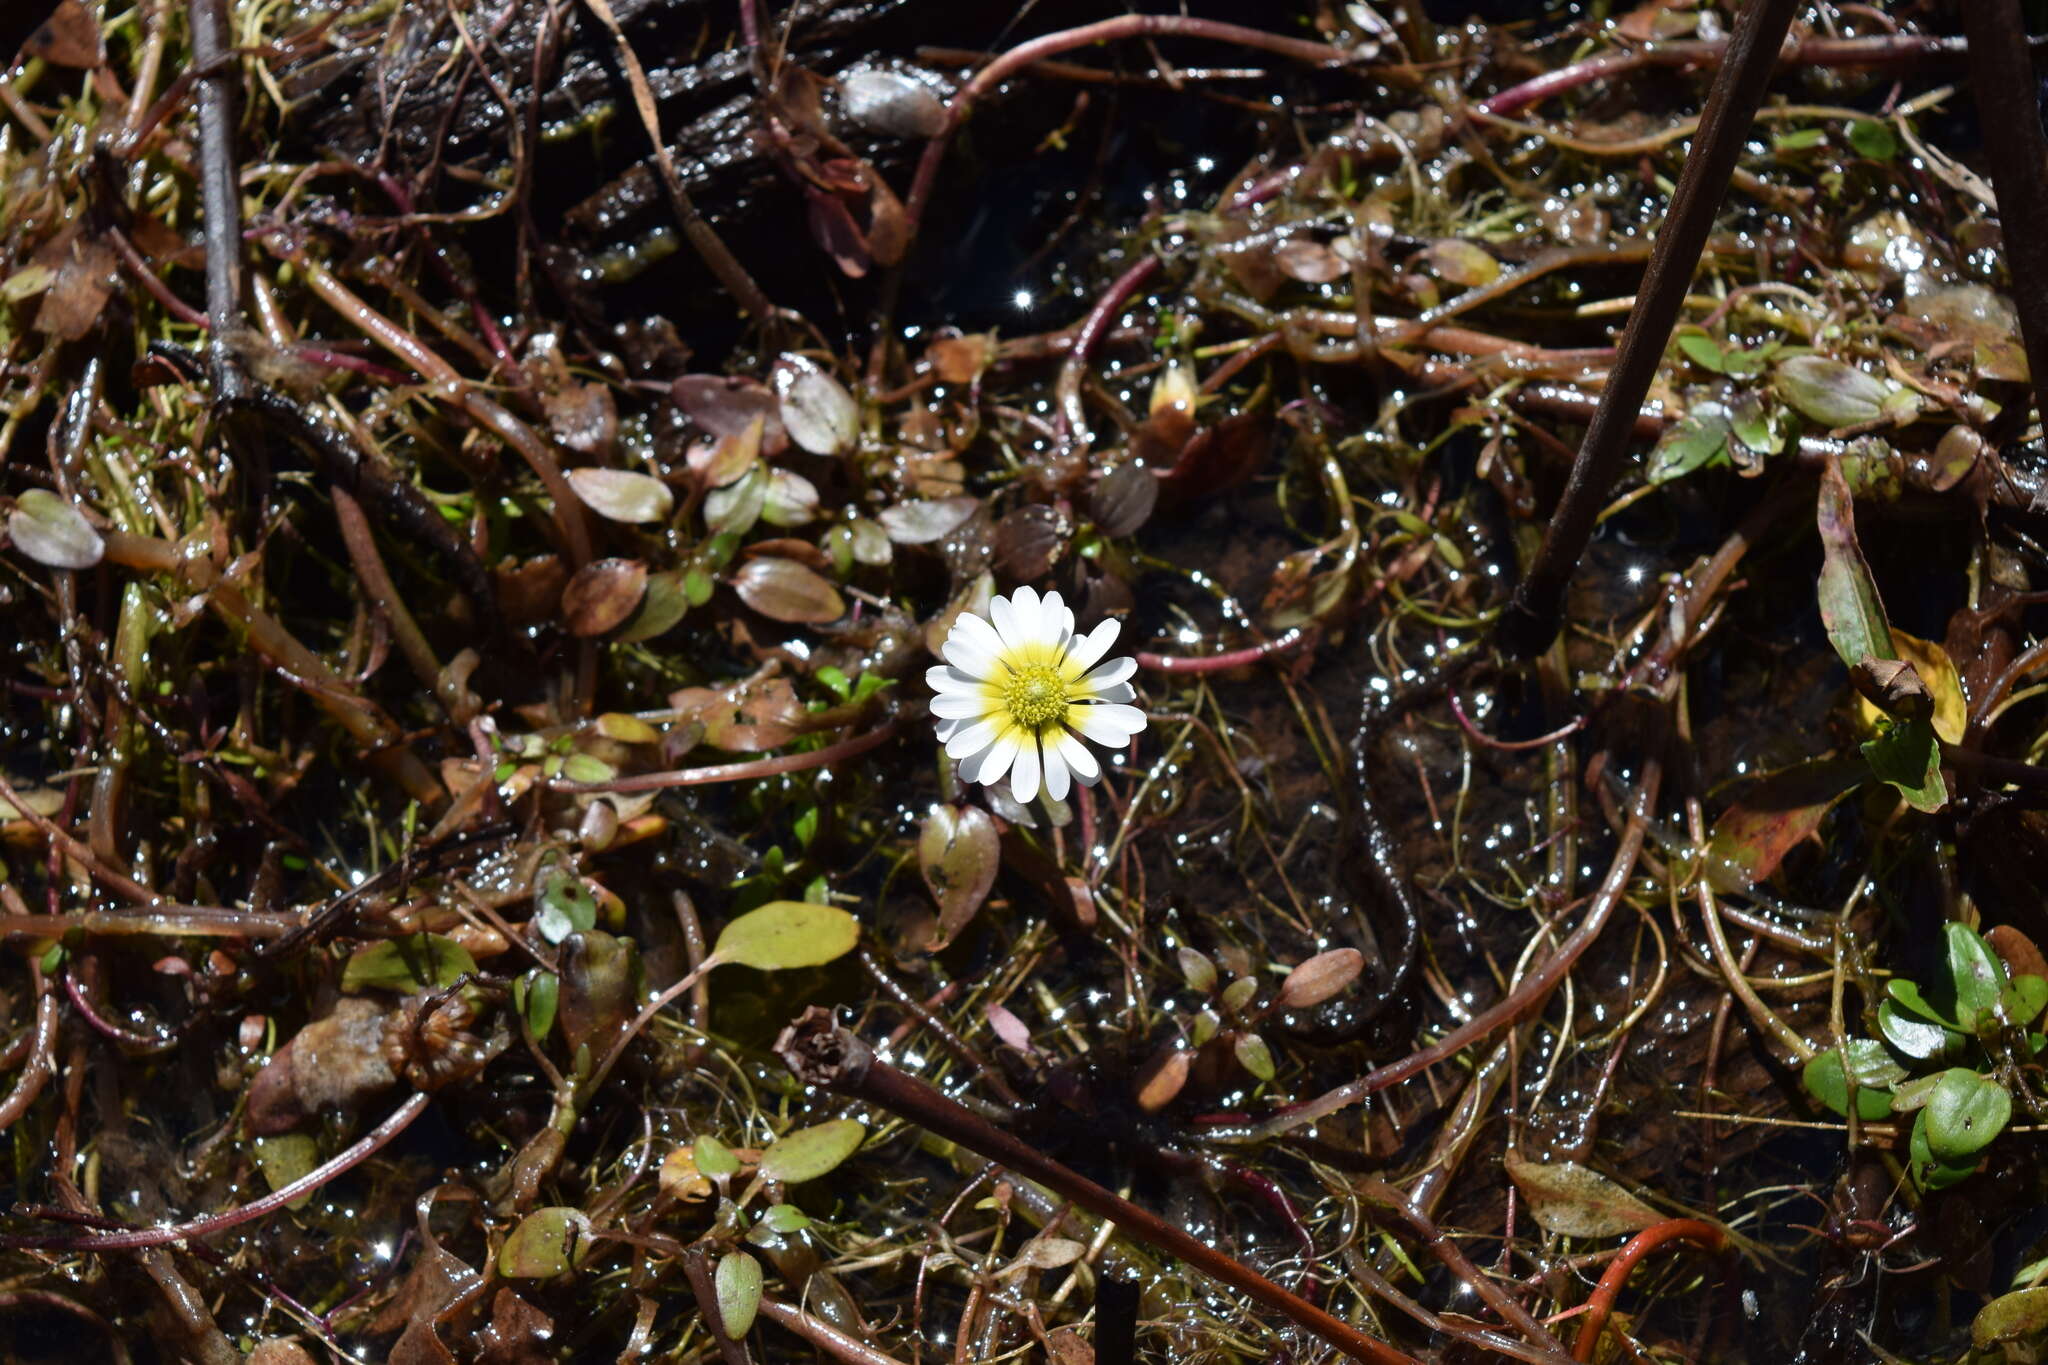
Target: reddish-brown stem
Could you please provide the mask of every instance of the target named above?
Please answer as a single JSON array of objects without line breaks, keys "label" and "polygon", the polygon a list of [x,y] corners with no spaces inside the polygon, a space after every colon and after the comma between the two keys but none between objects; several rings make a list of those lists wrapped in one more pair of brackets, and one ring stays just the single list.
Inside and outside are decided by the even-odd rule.
[{"label": "reddish-brown stem", "polygon": [[1458,724],[1468,737],[1484,747],[1501,751],[1522,751],[1541,748],[1557,742],[1575,733],[1587,723],[1587,717],[1582,715],[1551,732],[1534,738],[1517,741],[1505,741],[1483,734],[1467,716],[1455,690],[1447,694],[1448,704]]},{"label": "reddish-brown stem", "polygon": [[[1570,89],[1635,70],[1651,67],[1701,67],[1719,65],[1729,49],[1729,39],[1706,41],[1677,41],[1654,44],[1628,51],[1608,52],[1540,75],[1488,97],[1473,107],[1482,114],[1509,115]],[[1808,39],[1782,48],[1778,60],[1781,65],[1847,67],[1887,65],[1911,61],[1933,53],[1953,53],[1963,46],[1954,39],[1915,34],[1895,34],[1860,38]]]},{"label": "reddish-brown stem", "polygon": [[1359,1187],[1366,1197],[1395,1211],[1425,1242],[1432,1254],[1528,1342],[1560,1364],[1566,1360],[1563,1345],[1517,1301],[1468,1259],[1453,1239],[1444,1233],[1430,1216],[1410,1201],[1399,1189],[1377,1178],[1366,1178]]},{"label": "reddish-brown stem", "polygon": [[1090,439],[1081,397],[1082,382],[1089,362],[1112,316],[1159,268],[1158,258],[1148,255],[1126,270],[1105,290],[1087,315],[1062,366],[1056,382],[1056,396],[1061,418],[1062,447],[1071,450],[1085,449]]},{"label": "reddish-brown stem", "polygon": [[26,1112],[55,1072],[54,1053],[57,1033],[58,1017],[55,995],[37,963],[30,962],[31,986],[37,1002],[35,1018],[24,1065],[5,1100],[0,1102],[0,1132],[5,1132]]},{"label": "reddish-brown stem", "polygon": [[1285,1317],[1353,1358],[1379,1365],[1417,1365],[1413,1358],[1287,1290],[1156,1215],[1120,1197],[991,1124],[923,1082],[881,1061],[863,1041],[836,1023],[830,1010],[814,1006],[780,1036],[776,1050],[798,1080],[880,1107],[992,1160],[1107,1220],[1131,1236],[1167,1252]]},{"label": "reddish-brown stem", "polygon": [[982,69],[948,101],[944,124],[928,142],[921,157],[906,204],[909,234],[914,235],[919,227],[952,136],[979,98],[1020,70],[1044,58],[1103,42],[1138,37],[1169,36],[1194,37],[1260,49],[1320,66],[1345,63],[1347,54],[1325,43],[1288,38],[1237,25],[1176,15],[1137,14],[1125,15],[1042,36],[1011,49]]},{"label": "reddish-brown stem", "polygon": [[314,1191],[374,1154],[419,1118],[431,1100],[426,1092],[417,1092],[362,1139],[322,1165],[266,1195],[236,1209],[174,1225],[127,1229],[78,1237],[0,1236],[0,1245],[17,1248],[71,1252],[91,1252],[163,1246],[170,1243],[215,1234],[262,1217]]},{"label": "reddish-brown stem", "polygon": [[758,1302],[759,1313],[805,1339],[813,1346],[848,1365],[903,1365],[900,1361],[858,1340],[819,1318],[764,1295]]},{"label": "reddish-brown stem", "polygon": [[329,489],[338,525],[352,564],[372,603],[383,613],[390,624],[400,650],[429,692],[439,695],[441,666],[431,647],[397,590],[384,564],[360,503],[338,484]]},{"label": "reddish-brown stem", "polygon": [[1694,1219],[1680,1218],[1657,1224],[1636,1234],[1607,1267],[1588,1302],[1579,1334],[1574,1342],[1573,1359],[1580,1362],[1590,1361],[1618,1294],[1636,1264],[1647,1254],[1670,1240],[1689,1240],[1716,1252],[1726,1243],[1726,1232],[1718,1226]]},{"label": "reddish-brown stem", "polygon": [[813,751],[733,763],[623,777],[601,782],[578,782],[556,779],[548,784],[554,790],[570,792],[637,792],[739,781],[820,767],[873,749],[895,734],[900,722],[892,719],[874,730]]},{"label": "reddish-brown stem", "polygon": [[1170,674],[1204,674],[1226,671],[1291,651],[1309,639],[1304,627],[1294,627],[1272,640],[1215,655],[1195,657],[1173,656],[1141,651],[1134,656],[1141,667]]}]

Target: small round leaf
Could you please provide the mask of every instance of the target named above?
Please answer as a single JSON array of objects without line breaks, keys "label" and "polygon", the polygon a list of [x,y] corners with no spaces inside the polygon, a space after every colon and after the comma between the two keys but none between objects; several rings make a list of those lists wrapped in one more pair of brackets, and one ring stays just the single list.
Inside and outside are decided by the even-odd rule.
[{"label": "small round leaf", "polygon": [[509,1278],[544,1279],[563,1273],[573,1266],[590,1229],[589,1218],[580,1209],[556,1206],[538,1209],[524,1218],[507,1239],[499,1254],[498,1271]]},{"label": "small round leaf", "polygon": [[89,569],[99,563],[104,553],[103,541],[87,520],[70,502],[44,489],[30,489],[22,494],[8,520],[8,533],[17,549],[30,559],[48,567],[73,570]]},{"label": "small round leaf", "polygon": [[2011,1096],[1994,1080],[1964,1067],[1954,1067],[1945,1072],[1935,1087],[1926,1109],[1926,1140],[1930,1153],[1939,1161],[1955,1164],[1965,1161],[1991,1142],[2011,1119]]}]

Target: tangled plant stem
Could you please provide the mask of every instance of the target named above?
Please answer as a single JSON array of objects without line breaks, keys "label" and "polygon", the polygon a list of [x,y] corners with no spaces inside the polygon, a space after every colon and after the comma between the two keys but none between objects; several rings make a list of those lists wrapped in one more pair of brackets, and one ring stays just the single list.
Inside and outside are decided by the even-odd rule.
[{"label": "tangled plant stem", "polygon": [[1573,1360],[1589,1363],[1619,1293],[1637,1263],[1652,1251],[1670,1240],[1686,1240],[1718,1252],[1726,1243],[1726,1232],[1718,1226],[1697,1219],[1681,1218],[1657,1224],[1636,1234],[1609,1264],[1588,1301],[1580,1330],[1574,1344]]}]

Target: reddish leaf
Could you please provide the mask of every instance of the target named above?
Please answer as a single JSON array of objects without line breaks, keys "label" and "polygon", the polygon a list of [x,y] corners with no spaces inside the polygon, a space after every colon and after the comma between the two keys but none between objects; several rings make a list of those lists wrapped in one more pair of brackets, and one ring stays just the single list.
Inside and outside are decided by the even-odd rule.
[{"label": "reddish leaf", "polygon": [[1706,874],[1710,883],[1723,892],[1740,892],[1770,877],[1793,847],[1814,834],[1833,804],[1860,782],[1868,770],[1854,761],[1822,760],[1786,770],[1758,784],[1716,821],[1706,854]]},{"label": "reddish leaf", "polygon": [[1160,476],[1160,492],[1176,507],[1194,498],[1225,490],[1247,480],[1266,462],[1272,447],[1269,423],[1262,414],[1240,412],[1193,436],[1172,467]]},{"label": "reddish leaf", "polygon": [[795,735],[797,725],[806,713],[788,679],[764,676],[719,688],[686,688],[670,695],[669,704],[685,717],[703,725],[703,741],[716,748],[732,752],[758,752],[779,747]]},{"label": "reddish leaf", "polygon": [[754,380],[712,375],[685,375],[673,381],[672,396],[694,423],[714,437],[744,438],[752,421],[760,419],[764,425],[758,441],[760,453],[771,456],[780,453],[788,444],[775,396],[766,386]]},{"label": "reddish leaf", "polygon": [[603,634],[627,620],[641,601],[648,577],[647,566],[641,561],[615,558],[596,561],[575,572],[562,592],[561,607],[564,624],[572,634],[585,637]]}]

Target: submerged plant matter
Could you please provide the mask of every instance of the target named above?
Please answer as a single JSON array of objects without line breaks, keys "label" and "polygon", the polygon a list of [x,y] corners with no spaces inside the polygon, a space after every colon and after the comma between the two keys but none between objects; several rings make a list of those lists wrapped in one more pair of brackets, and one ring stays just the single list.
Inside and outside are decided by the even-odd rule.
[{"label": "submerged plant matter", "polygon": [[2024,1361],[2048,1349],[2044,1043],[2048,926],[2048,466],[2037,409],[2048,302],[2014,169],[2036,160],[2018,3],[1322,4],[1187,11],[827,3],[30,0],[0,24],[0,774],[0,1356],[9,1360],[962,1361]]}]

